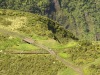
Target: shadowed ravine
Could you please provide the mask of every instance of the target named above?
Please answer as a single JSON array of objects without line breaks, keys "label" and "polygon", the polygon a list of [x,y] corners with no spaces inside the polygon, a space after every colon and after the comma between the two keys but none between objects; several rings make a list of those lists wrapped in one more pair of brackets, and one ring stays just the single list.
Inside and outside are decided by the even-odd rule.
[{"label": "shadowed ravine", "polygon": [[[21,38],[21,39],[27,43],[34,45],[49,52],[49,53],[59,61],[61,62],[66,66],[72,69],[80,75],[84,75],[83,71],[81,71],[83,70],[78,67],[74,65],[66,60],[62,58],[54,52],[55,51],[39,43],[33,39],[31,39],[31,38],[20,34],[16,32],[12,32],[5,29],[1,29],[0,27],[0,33],[5,35],[9,35]],[[27,39],[28,39],[28,40],[27,41]],[[15,52],[15,54],[16,54],[16,53]]]}]

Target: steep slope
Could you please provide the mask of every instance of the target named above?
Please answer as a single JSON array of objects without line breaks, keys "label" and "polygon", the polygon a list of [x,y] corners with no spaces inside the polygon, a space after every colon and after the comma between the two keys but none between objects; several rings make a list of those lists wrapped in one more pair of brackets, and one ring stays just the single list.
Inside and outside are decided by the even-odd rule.
[{"label": "steep slope", "polygon": [[[0,74],[2,75],[6,74],[9,75],[13,74],[18,75],[24,75],[24,73],[27,74],[31,75],[35,74],[46,75],[64,75],[68,74],[73,75],[77,75],[73,70],[68,68],[68,66],[71,67],[70,63],[78,66],[76,68],[72,66],[73,69],[81,75],[83,74],[81,71],[81,69],[84,69],[84,71],[83,71],[85,75],[91,75],[91,74],[95,75],[99,75],[100,73],[100,69],[99,65],[100,59],[100,42],[81,41],[73,41],[77,39],[73,34],[66,30],[56,22],[53,21],[45,17],[41,16],[37,14],[32,14],[32,13],[16,11],[12,10],[8,10],[0,9],[0,67]],[[31,55],[20,55],[24,52],[30,51],[34,51],[43,52],[45,48],[50,50],[52,52],[53,49],[54,51],[56,56],[56,60],[57,59],[61,60],[61,62],[56,61],[55,58],[52,57],[47,54]],[[27,36],[32,38],[35,42],[39,43],[38,46],[42,44],[43,44],[42,49],[37,47],[34,46],[30,44],[25,43],[23,40],[17,37],[18,36],[24,37],[23,36],[27,37]],[[8,53],[13,52],[18,52],[21,53],[17,55],[7,54],[8,51]],[[63,60],[64,65],[61,63]],[[65,65],[68,65],[66,69]],[[79,66],[81,66],[81,68],[80,70]],[[68,44],[63,44],[66,43]],[[67,63],[69,62],[70,64]],[[26,69],[27,71],[24,70]],[[48,69],[49,71],[46,70]],[[27,61],[27,65],[26,63]]]},{"label": "steep slope", "polygon": [[73,34],[66,30],[58,24],[58,23],[51,20],[45,17],[40,16],[35,14],[28,13],[15,11],[10,10],[6,10],[2,9],[0,11],[0,28],[1,28],[13,31],[21,32],[26,34],[32,37],[34,37],[34,35],[32,34],[36,34],[40,36],[44,36],[45,37],[54,39],[60,43],[66,43],[70,40],[77,40],[77,39]]},{"label": "steep slope", "polygon": [[[26,74],[30,74],[30,75],[34,74],[47,75],[45,74],[52,75],[57,75],[59,71],[63,73],[63,70],[66,70],[70,68],[66,68],[62,63],[57,61],[54,57],[49,56],[48,53],[46,56],[45,54],[41,55],[33,55],[31,58],[31,55],[26,55],[24,56],[20,54],[21,55],[16,55],[8,54],[12,51],[16,52],[19,46],[20,48],[21,46],[22,45],[23,45],[20,51],[23,52],[24,52],[25,49],[34,51],[33,48],[34,50],[34,46],[30,44],[26,44],[21,40],[23,39],[16,37],[22,34],[23,35],[27,37],[28,36],[29,36],[34,39],[37,39],[33,37],[35,36],[33,35],[38,35],[40,37],[40,35],[43,39],[43,37],[47,37],[47,42],[49,38],[50,39],[55,39],[59,42],[62,43],[66,43],[71,40],[78,39],[74,37],[73,34],[68,31],[67,31],[63,28],[56,23],[58,22],[55,22],[45,17],[44,17],[34,14],[22,12],[10,10],[6,10],[2,9],[0,11],[0,19],[1,17],[0,24],[0,62],[1,60],[0,65],[1,65],[0,69],[0,73],[1,75],[6,74],[8,75],[13,74],[17,75],[18,74],[20,75],[25,73]],[[70,71],[74,72],[71,74],[77,74],[76,72],[74,73],[75,72],[71,69]],[[43,45],[42,49],[48,48],[49,51],[49,48],[44,46]],[[57,59],[61,60],[63,58],[61,58],[57,56]],[[45,72],[45,68],[47,71],[47,69],[50,71]],[[28,71],[30,67],[30,72]],[[35,49],[39,49],[40,48],[35,48]],[[37,45],[41,48],[41,46]],[[11,65],[10,63],[11,61],[12,63]],[[26,71],[24,69],[27,68]],[[30,62],[28,61],[33,60]],[[62,35],[63,33],[65,35]],[[45,60],[47,62],[44,62]],[[26,61],[27,63],[27,64],[25,63]],[[42,62],[41,63],[41,64],[38,63]],[[11,70],[13,71],[11,72],[10,72]],[[19,71],[20,68],[20,73]],[[62,34],[60,34],[61,32]],[[40,40],[42,39],[38,39]],[[43,59],[44,61],[42,61]],[[9,67],[8,66],[9,63]],[[48,65],[49,63],[49,67]],[[13,70],[11,69],[13,68]],[[22,67],[23,69],[21,69]],[[38,73],[37,71],[38,69]],[[46,57],[48,58],[45,58]],[[35,59],[32,59],[33,58]],[[29,60],[26,60],[27,59]],[[6,62],[7,61],[9,62]],[[23,63],[20,63],[21,62]],[[66,64],[67,66],[67,63]],[[53,65],[54,64],[56,65]]]},{"label": "steep slope", "polygon": [[62,25],[67,29],[71,31],[75,35],[82,40],[96,40],[96,41],[100,40],[100,22],[99,24],[100,18],[100,12],[99,14],[100,10],[100,1],[98,0],[81,0],[83,1],[77,0],[78,1],[74,0],[69,0],[71,1],[67,0],[66,1],[64,0],[0,0],[0,8],[9,9],[19,10],[26,11],[34,13],[36,13],[47,16],[52,19],[58,22]]}]

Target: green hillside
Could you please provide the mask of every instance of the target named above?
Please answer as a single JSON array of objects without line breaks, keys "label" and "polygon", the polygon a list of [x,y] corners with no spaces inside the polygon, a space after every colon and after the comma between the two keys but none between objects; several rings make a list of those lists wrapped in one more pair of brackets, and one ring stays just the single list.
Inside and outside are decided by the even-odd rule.
[{"label": "green hillside", "polygon": [[[62,63],[60,62],[54,57],[49,54],[46,54],[42,52],[46,52],[46,51],[41,48],[35,46],[24,42],[23,39],[23,37],[29,37],[33,39],[37,42],[46,46],[49,48],[53,49],[57,52],[61,51],[63,49],[67,48],[67,46],[66,44],[71,41],[74,42],[77,40],[73,34],[66,30],[58,24],[58,23],[51,20],[45,17],[37,15],[38,14],[33,14],[26,12],[17,11],[11,10],[0,9],[0,75],[5,75],[3,74],[12,75],[28,75],[26,74],[33,75],[59,75],[67,74],[68,73],[64,71],[71,71],[70,75],[77,75],[77,73],[71,69],[67,67]],[[25,52],[30,52],[30,53],[26,55],[27,54],[20,54],[23,53]],[[33,51],[35,54],[30,55]],[[40,54],[36,54],[36,52],[39,52]],[[18,52],[19,54],[15,54]],[[41,52],[43,53],[42,55]],[[74,46],[73,44],[72,46]],[[60,73],[61,71],[61,74]]]},{"label": "green hillside", "polygon": [[0,8],[6,9],[10,9],[17,10],[25,11],[33,13],[38,13],[36,14],[44,15],[60,23],[64,27],[70,31],[80,39],[83,40],[92,40],[92,41],[96,40],[96,41],[100,40],[100,12],[99,14],[100,10],[100,1],[98,0],[0,0]]},{"label": "green hillside", "polygon": [[[26,74],[33,75],[76,75],[82,75],[80,74],[87,75],[99,75],[100,73],[100,69],[99,65],[100,59],[100,42],[92,41],[80,41],[70,32],[62,27],[61,25],[54,21],[46,17],[41,16],[37,14],[33,14],[28,12],[25,12],[14,10],[0,9],[0,75],[28,75]],[[48,53],[43,49],[34,45],[26,43],[22,40],[26,37],[29,37],[36,41],[37,43],[47,47],[48,48],[53,49],[60,58],[61,61],[57,60],[56,61],[57,57],[54,57]],[[22,54],[26,52],[29,52],[29,54]],[[69,67],[68,63],[69,64],[74,68]],[[37,51],[40,54],[36,54]],[[67,64],[67,66],[63,64],[63,63]],[[33,54],[31,56],[31,53],[35,53]],[[61,62],[64,61],[66,62]]]},{"label": "green hillside", "polygon": [[66,43],[70,40],[78,40],[78,38],[77,38],[71,33],[67,30],[66,30],[56,22],[53,21],[48,18],[42,16],[36,15],[38,14],[33,14],[29,13],[21,12],[16,11],[8,10],[1,9],[0,12],[0,28],[3,28],[11,31],[15,31],[27,34],[28,35],[31,37],[34,37],[33,33],[34,34],[38,35],[36,36],[40,35],[39,36],[53,39],[59,42],[60,43]]}]

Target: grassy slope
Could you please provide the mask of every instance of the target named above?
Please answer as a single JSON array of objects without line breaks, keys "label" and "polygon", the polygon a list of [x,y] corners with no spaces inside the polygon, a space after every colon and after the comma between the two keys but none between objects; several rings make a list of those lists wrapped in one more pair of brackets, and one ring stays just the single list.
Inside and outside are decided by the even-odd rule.
[{"label": "grassy slope", "polygon": [[64,65],[56,60],[54,59],[56,58],[54,58],[49,55],[7,55],[9,54],[5,55],[0,54],[0,75],[6,75],[4,74],[9,75],[48,75],[46,74],[51,75],[57,75],[58,72],[62,69],[66,69],[68,68],[64,67]]},{"label": "grassy slope", "polygon": [[[38,41],[40,42],[38,43],[41,43],[52,48],[58,48],[59,45],[61,48],[65,48],[67,46],[65,45],[61,45],[57,42],[63,43],[67,43],[67,42],[72,40],[75,39],[76,41],[77,37],[76,39],[75,36],[71,33],[60,26],[59,25],[58,23],[51,20],[45,17],[40,16],[36,14],[34,14],[22,12],[10,10],[6,10],[2,9],[0,11],[0,28],[10,30],[8,31],[12,31],[24,34],[24,35],[29,36],[34,39]],[[16,45],[13,46],[11,45],[14,49],[15,48],[18,46],[21,46],[16,49],[24,48],[22,47],[24,46],[28,46],[27,44],[23,44],[22,40],[21,42],[20,39],[16,39],[15,37],[11,36],[4,36],[2,37],[2,33],[1,35],[0,39],[1,37],[4,40],[3,38],[6,37],[8,37],[10,38],[6,38],[6,42],[8,39],[8,44],[10,39],[10,41],[14,41],[15,41]],[[35,46],[34,48],[30,48],[30,50],[35,49],[37,48]],[[13,42],[10,42],[9,46],[11,43]],[[0,44],[2,45],[6,44],[4,43],[5,44]],[[54,44],[49,44],[52,43]],[[29,47],[31,47],[30,45]],[[3,49],[2,47],[1,49]],[[26,50],[28,50],[27,48]],[[47,42],[48,41],[50,42]],[[6,43],[7,45],[7,42]],[[21,44],[23,45],[20,45]]]},{"label": "grassy slope", "polygon": [[[58,75],[59,73],[59,71],[63,73],[59,75],[63,75],[67,73],[65,73],[63,74],[64,70],[67,70],[67,68],[61,63],[57,61],[52,57],[49,55],[32,55],[34,56],[28,55],[11,55],[4,53],[7,51],[22,51],[26,50],[24,51],[42,50],[36,47],[25,43],[19,38],[14,36],[2,34],[0,34],[0,62],[0,74],[2,75],[6,74],[9,75],[27,75],[27,74],[31,75],[35,74],[33,75]],[[15,32],[19,33],[23,35],[23,34],[30,37],[34,39],[40,43],[45,45],[51,48],[53,48],[57,50],[63,49],[67,47],[65,43],[65,45],[60,44],[58,41],[53,38],[54,36],[58,39],[62,40],[62,44],[65,39],[68,43],[69,40],[73,40],[74,37],[70,32],[66,31],[61,27],[57,25],[57,23],[52,21],[47,18],[34,14],[26,13],[17,11],[7,10],[2,10],[1,8],[0,13],[0,28],[5,29],[9,31]],[[64,37],[64,39],[61,38],[62,36],[58,37],[58,34],[60,34],[60,32],[58,32],[61,28],[61,33],[67,33],[68,33],[68,38]],[[47,23],[51,23],[50,26],[55,29],[56,31],[57,29],[56,34],[53,30],[49,29],[48,31],[48,28],[49,24]],[[73,73],[69,75],[73,75],[74,71],[70,69]],[[7,33],[6,31],[5,33]],[[2,51],[3,49],[3,53]],[[69,72],[69,69],[68,70]]]},{"label": "grassy slope", "polygon": [[[83,65],[88,64],[92,62],[94,62],[95,59],[99,58],[100,54],[100,46],[98,42],[98,44],[94,42],[93,43],[94,45],[82,42],[76,42],[73,40],[72,40],[74,36],[71,34],[70,36],[69,31],[66,37],[62,37],[65,32],[65,31],[62,30],[62,26],[61,28],[55,24],[57,24],[57,23],[52,21],[47,18],[34,14],[27,13],[23,12],[8,10],[0,10],[0,28],[7,29],[7,30],[16,32],[20,33],[20,32],[25,35],[31,37],[40,43],[46,45],[47,47],[54,48],[56,52],[60,52],[58,53],[62,58],[67,59],[71,59],[69,60],[75,63],[75,64],[83,66]],[[26,44],[19,38],[17,38],[12,36],[0,34],[0,50],[34,50],[38,50],[40,49],[34,46],[28,45],[30,44]],[[22,66],[24,63],[25,67],[24,68],[28,67],[27,66],[24,62],[21,64],[20,65],[20,59],[24,57],[26,59],[26,57],[23,56],[25,55],[21,55],[17,60],[17,57],[19,57],[19,55],[15,55],[14,58],[11,57],[12,55],[5,55],[0,54],[1,56],[0,61],[3,61],[0,63],[2,66],[0,72],[3,74],[5,70],[8,70],[6,73],[9,73],[11,69],[12,71],[13,66],[16,68],[13,70],[12,75],[13,75],[13,73],[16,73],[16,69],[22,67],[17,67],[16,65],[18,65]],[[68,74],[72,75],[76,74],[71,70],[70,69],[65,69],[63,66],[60,70],[58,67],[55,69],[59,69],[56,71],[56,75],[58,71],[58,75],[64,75]],[[95,71],[95,74],[98,74],[99,72],[99,69],[97,69],[98,64],[99,66],[98,62],[94,68],[95,69],[91,68],[91,64],[89,67],[84,67],[87,68],[84,73],[88,73],[85,75],[91,75],[90,73],[94,74],[94,70],[97,70],[98,70],[98,73]],[[18,63],[18,64],[14,62],[12,66],[10,63],[10,67],[12,67],[9,71],[8,68],[9,67],[4,68],[3,65],[8,64],[12,61],[10,60],[6,60],[8,59],[4,57],[6,56],[8,57],[10,56],[10,58],[15,60],[15,58]],[[57,41],[53,39],[54,36],[62,42],[63,44],[58,43]],[[42,70],[43,68],[39,71],[44,71],[42,72],[43,74],[41,75],[45,75],[45,70]],[[24,69],[21,69],[21,70],[20,74],[24,74]],[[30,58],[29,60],[32,60],[31,56],[29,54],[28,58]],[[65,44],[63,43],[66,39],[67,43],[68,44]],[[67,70],[68,71],[70,70],[70,72],[70,73],[67,72],[64,72]],[[26,61],[28,60],[21,60],[22,61],[28,62]],[[49,29],[48,26],[52,28],[53,29]],[[31,71],[30,74],[34,70],[29,70]],[[45,61],[48,61],[46,58]],[[86,58],[84,61],[84,57]],[[31,61],[34,62],[34,61],[35,60]],[[28,64],[31,65],[31,63]],[[49,65],[52,66],[52,65],[53,64]],[[53,69],[49,70],[52,71],[52,70]],[[32,73],[33,75],[34,73],[34,72]],[[55,29],[58,28],[57,30]],[[60,34],[62,35],[57,35]],[[48,73],[47,71],[46,74]],[[51,73],[53,72],[48,72]],[[28,72],[27,70],[26,72]],[[70,74],[71,73],[72,72],[72,74]],[[9,75],[11,75],[10,73]],[[49,23],[51,24],[48,24]],[[55,30],[57,31],[54,31]],[[67,37],[69,38],[66,38]],[[98,56],[95,56],[96,55]],[[7,61],[9,62],[6,62]],[[60,72],[62,73],[59,73]]]},{"label": "grassy slope", "polygon": [[[18,31],[19,33],[19,31],[23,32],[27,34],[30,33],[29,35],[32,37],[35,37],[31,35],[36,34],[43,36],[50,37],[48,38],[53,38],[57,40],[61,43],[67,42],[69,39],[77,39],[73,34],[66,30],[56,22],[53,21],[45,17],[44,17],[34,14],[21,12],[8,10],[0,10],[1,18],[2,19],[0,23],[1,23],[0,26],[2,28],[8,29],[14,31]],[[3,18],[2,16],[3,14]]]}]

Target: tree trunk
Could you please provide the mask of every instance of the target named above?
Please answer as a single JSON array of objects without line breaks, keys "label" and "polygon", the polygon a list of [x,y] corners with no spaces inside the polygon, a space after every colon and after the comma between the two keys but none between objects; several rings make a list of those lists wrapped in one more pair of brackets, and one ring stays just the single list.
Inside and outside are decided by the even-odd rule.
[{"label": "tree trunk", "polygon": [[60,9],[60,5],[58,0],[53,0],[53,3],[54,1],[56,11],[59,11]]}]

